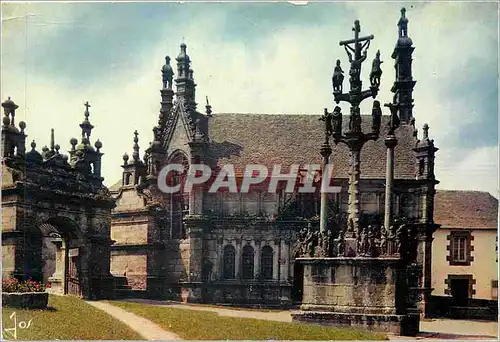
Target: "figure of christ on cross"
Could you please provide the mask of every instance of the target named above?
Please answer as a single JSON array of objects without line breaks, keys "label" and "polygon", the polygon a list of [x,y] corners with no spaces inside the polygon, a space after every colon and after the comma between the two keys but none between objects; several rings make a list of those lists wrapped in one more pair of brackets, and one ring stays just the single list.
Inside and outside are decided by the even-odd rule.
[{"label": "figure of christ on cross", "polygon": [[[353,29],[354,33],[354,39],[340,41],[340,46],[344,46],[350,62],[351,66],[349,74],[350,74],[351,90],[361,90],[360,78],[361,66],[362,62],[367,58],[367,51],[369,47],[371,39],[375,39],[373,35],[363,37],[359,37],[360,29],[360,24],[359,20],[355,20]],[[350,46],[350,44],[354,44],[354,47]],[[354,53],[354,57],[353,59],[352,53]]]}]

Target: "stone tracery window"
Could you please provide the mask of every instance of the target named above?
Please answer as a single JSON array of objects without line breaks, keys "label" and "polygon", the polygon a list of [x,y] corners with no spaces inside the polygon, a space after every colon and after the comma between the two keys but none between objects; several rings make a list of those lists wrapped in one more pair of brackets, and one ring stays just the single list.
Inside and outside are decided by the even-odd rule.
[{"label": "stone tracery window", "polygon": [[253,279],[254,277],[254,250],[250,245],[246,245],[243,249],[242,258],[242,278],[245,279]]},{"label": "stone tracery window", "polygon": [[273,251],[272,247],[268,246],[266,246],[262,248],[261,255],[261,277],[265,280],[272,280],[273,278],[273,268],[274,264],[273,255]]},{"label": "stone tracery window", "polygon": [[228,245],[224,247],[223,256],[223,278],[227,280],[231,279],[235,279],[235,249],[232,245]]}]

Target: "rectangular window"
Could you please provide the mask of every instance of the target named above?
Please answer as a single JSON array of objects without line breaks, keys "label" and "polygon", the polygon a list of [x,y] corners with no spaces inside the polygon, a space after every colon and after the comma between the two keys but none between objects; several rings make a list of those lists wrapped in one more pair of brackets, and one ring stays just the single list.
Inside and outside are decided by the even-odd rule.
[{"label": "rectangular window", "polygon": [[448,237],[449,244],[447,248],[449,252],[447,259],[450,263],[450,265],[455,265],[468,266],[474,261],[474,257],[470,254],[473,250],[472,242],[473,238],[469,231],[452,231]]},{"label": "rectangular window", "polygon": [[466,249],[467,237],[457,236],[453,237],[452,244],[452,251],[453,261],[456,262],[466,262]]}]

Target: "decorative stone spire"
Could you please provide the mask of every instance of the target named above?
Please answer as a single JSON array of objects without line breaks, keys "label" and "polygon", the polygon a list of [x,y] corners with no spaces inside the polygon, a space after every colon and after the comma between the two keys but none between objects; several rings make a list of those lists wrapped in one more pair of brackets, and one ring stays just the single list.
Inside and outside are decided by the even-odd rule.
[{"label": "decorative stone spire", "polygon": [[195,94],[195,90],[196,84],[194,83],[193,74],[194,73],[190,66],[191,62],[190,58],[187,54],[187,47],[185,43],[180,44],[181,51],[176,59],[177,63],[177,71],[178,69],[177,79],[175,80],[177,89],[176,94],[178,100],[183,100],[188,110],[196,110]]},{"label": "decorative stone spire", "polygon": [[416,179],[424,179],[435,180],[434,168],[435,154],[439,149],[435,147],[433,139],[429,139],[429,126],[426,122],[423,126],[423,135],[422,140],[419,140],[414,150],[416,153]]},{"label": "decorative stone spire", "polygon": [[87,100],[84,105],[86,109],[84,113],[85,118],[83,122],[80,125],[80,126],[82,130],[82,144],[85,138],[89,141],[92,129],[95,127],[90,123],[89,118],[90,112],[89,114],[89,109],[91,106],[88,102]]},{"label": "decorative stone spire", "polygon": [[134,150],[133,155],[133,159],[135,163],[139,162],[140,160],[139,147],[138,143],[139,139],[138,138],[138,133],[136,129],[134,132],[134,140],[133,138],[134,143],[133,150]]},{"label": "decorative stone spire", "polygon": [[206,110],[206,114],[208,117],[212,117],[212,107],[209,103],[209,100],[207,95],[206,98],[206,107],[205,105]]},{"label": "decorative stone spire", "polygon": [[129,163],[129,156],[126,152],[123,156],[124,165],[122,165],[123,171],[123,186],[134,186],[140,183],[140,180],[146,176],[146,166],[140,158],[138,141],[139,143],[138,133],[135,129],[133,142],[134,141],[132,157],[132,161]]},{"label": "decorative stone spire", "polygon": [[398,23],[398,39],[391,57],[395,60],[395,66],[396,74],[395,81],[391,90],[394,94],[393,103],[399,107],[399,116],[402,124],[410,124],[413,117],[412,109],[414,101],[412,95],[413,90],[416,83],[412,77],[412,52],[414,51],[414,47],[412,47],[412,41],[408,36],[408,20],[406,17],[406,11],[404,7],[401,11],[401,17]]},{"label": "decorative stone spire", "polygon": [[19,124],[20,131],[15,125],[15,111],[19,106],[12,101],[10,97],[1,105],[4,109],[4,116],[2,120],[3,126],[2,124],[1,135],[3,157],[13,157],[17,156],[22,157],[25,155],[25,142],[26,136],[24,132],[26,125],[22,120]]}]

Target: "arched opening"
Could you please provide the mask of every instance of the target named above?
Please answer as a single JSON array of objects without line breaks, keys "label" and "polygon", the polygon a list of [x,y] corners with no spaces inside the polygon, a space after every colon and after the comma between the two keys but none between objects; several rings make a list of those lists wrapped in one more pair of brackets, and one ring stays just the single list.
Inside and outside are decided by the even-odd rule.
[{"label": "arched opening", "polygon": [[184,216],[189,214],[189,193],[184,193],[184,186],[187,178],[189,167],[189,163],[187,158],[183,152],[177,152],[172,155],[169,164],[179,164],[184,166],[183,172],[171,171],[171,186],[180,185],[180,190],[170,194],[170,211],[171,215],[170,220],[171,227],[170,228],[170,235],[172,239],[185,239],[186,235],[185,226],[183,220]]},{"label": "arched opening", "polygon": [[243,249],[242,258],[242,278],[245,279],[253,279],[254,277],[254,250],[250,245],[246,245]]},{"label": "arched opening", "polygon": [[52,287],[51,291],[60,294],[69,294],[78,296],[82,296],[81,285],[81,268],[80,243],[78,228],[76,224],[70,219],[63,217],[54,217],[47,220],[37,228],[40,233],[41,239],[39,244],[40,248],[37,256],[31,255],[36,260],[40,260],[40,279],[45,283],[50,283]]},{"label": "arched opening", "polygon": [[232,245],[228,245],[224,247],[223,256],[223,278],[226,280],[235,279],[235,249]]},{"label": "arched opening", "polygon": [[262,248],[261,255],[261,276],[263,280],[272,280],[273,278],[273,268],[274,264],[273,255],[273,251],[272,247],[268,246],[266,246]]}]

